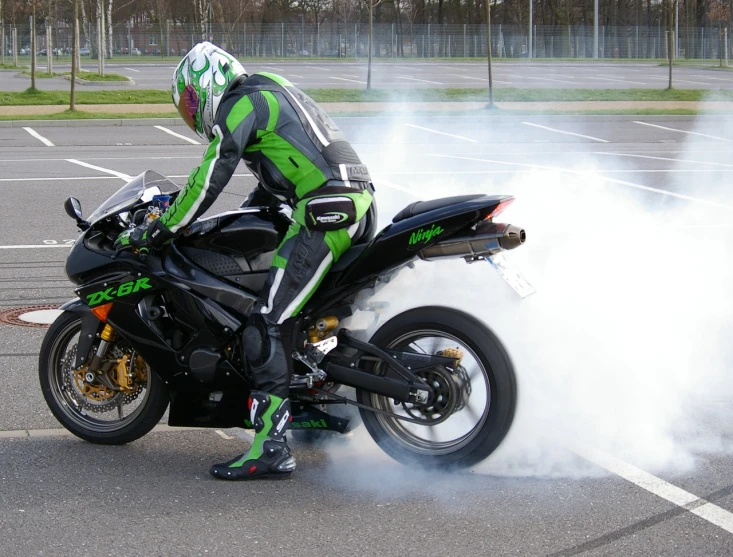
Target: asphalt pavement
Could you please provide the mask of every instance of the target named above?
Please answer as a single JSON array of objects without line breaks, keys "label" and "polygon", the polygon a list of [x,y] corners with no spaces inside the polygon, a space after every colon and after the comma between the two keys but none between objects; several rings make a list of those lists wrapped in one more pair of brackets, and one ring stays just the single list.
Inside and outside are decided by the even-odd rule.
[{"label": "asphalt pavement", "polygon": [[[533,297],[519,303],[486,266],[421,263],[402,296],[461,307],[485,318],[511,350],[520,383],[520,408],[515,426],[502,447],[484,463],[460,474],[409,470],[386,457],[358,427],[352,435],[315,446],[294,441],[298,472],[285,481],[229,484],[208,476],[209,463],[228,459],[248,446],[239,430],[161,430],[125,447],[98,447],[64,434],[44,404],[37,381],[37,353],[46,329],[0,325],[0,555],[236,555],[247,553],[310,555],[731,555],[733,546],[731,384],[708,371],[720,349],[715,339],[730,329],[728,296],[719,289],[729,270],[714,266],[731,252],[705,253],[705,244],[731,240],[733,119],[717,117],[544,117],[458,118],[403,116],[335,118],[370,169],[376,186],[381,226],[410,201],[481,191],[516,195],[506,219],[528,227],[528,244],[510,255],[538,287],[537,300],[552,287],[554,273],[571,284],[579,305],[566,308],[568,315],[532,313]],[[42,304],[57,305],[74,296],[63,270],[67,246],[76,236],[75,225],[61,209],[65,197],[77,196],[87,214],[131,177],[150,167],[182,185],[206,149],[186,127],[133,121],[117,126],[0,128],[0,310]],[[208,214],[236,208],[256,183],[243,165]],[[707,328],[706,316],[688,313],[713,289],[721,311],[714,330]],[[644,301],[669,290],[669,325],[644,313]],[[684,281],[672,274],[644,277],[644,258],[635,258],[635,246],[659,268],[685,269]],[[616,368],[617,358],[634,349],[652,374]],[[583,329],[596,329],[595,321],[633,328],[642,348],[610,327],[583,337]],[[659,341],[668,350],[692,347],[671,361],[662,349],[642,350],[656,339],[654,328],[670,336]],[[676,343],[675,328],[686,332],[705,327],[704,343],[694,335]],[[702,259],[677,242],[681,233],[704,254]],[[606,275],[614,277],[591,288],[581,281]],[[709,279],[703,288],[693,272],[700,266]],[[529,346],[516,342],[515,334],[532,337]],[[623,301],[638,295],[635,313]],[[553,338],[549,350],[536,331]],[[607,389],[610,399],[593,397]],[[578,405],[584,395],[595,403]]]},{"label": "asphalt pavement", "polygon": [[[536,88],[577,88],[606,89],[665,88],[668,81],[668,68],[655,63],[644,62],[636,63],[508,62],[494,61],[492,79],[495,87]],[[434,62],[407,59],[403,60],[374,60],[372,68],[372,84],[374,88],[401,91],[425,88],[486,88],[488,84],[486,61]],[[334,88],[361,89],[365,87],[367,78],[367,62],[362,60],[334,62],[322,61],[270,62],[251,59],[242,61],[249,73],[264,71],[284,76],[300,88]],[[133,80],[135,85],[120,86],[123,88],[169,89],[175,63],[143,63],[131,60],[108,64],[107,71],[123,75]],[[730,89],[733,85],[733,73],[706,68],[674,67],[674,87],[682,89]],[[15,77],[13,72],[0,72],[0,90],[21,91],[28,88],[28,77]],[[70,83],[61,77],[37,79],[37,88],[45,90],[67,89]],[[109,89],[110,85],[89,85],[83,85],[82,90]],[[89,71],[97,71],[97,65],[83,62],[82,68]],[[70,71],[70,66],[57,64],[54,71]]]}]

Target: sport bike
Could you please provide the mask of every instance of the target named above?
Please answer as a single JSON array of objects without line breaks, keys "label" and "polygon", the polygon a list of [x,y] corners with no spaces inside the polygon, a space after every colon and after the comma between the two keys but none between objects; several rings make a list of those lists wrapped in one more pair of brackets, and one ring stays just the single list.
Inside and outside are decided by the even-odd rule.
[{"label": "sport bike", "polygon": [[[79,200],[70,197],[63,206],[82,231],[69,253],[65,268],[78,296],[65,304],[43,340],[39,364],[40,383],[46,402],[57,419],[73,434],[92,443],[123,444],[139,439],[157,425],[169,407],[168,423],[172,426],[215,428],[250,427],[246,402],[253,383],[243,348],[242,332],[268,274],[273,256],[291,221],[288,208],[245,207],[196,221],[160,251],[115,250],[114,241],[122,231],[159,215],[179,193],[179,187],[157,172],[147,170],[127,183],[84,220]],[[388,319],[371,335],[341,325],[357,310],[378,312],[384,309],[369,298],[405,267],[418,260],[432,261],[450,258],[490,262],[522,297],[532,288],[513,269],[503,252],[521,246],[527,237],[523,229],[494,220],[514,198],[510,196],[466,195],[409,204],[384,229],[354,245],[334,264],[310,301],[283,325],[283,341],[290,354],[292,429],[295,436],[322,431],[346,433],[361,421],[377,444],[398,462],[426,467],[463,468],[481,461],[501,444],[514,417],[517,389],[512,362],[498,337],[480,320],[454,308],[434,306],[413,308]]]}]

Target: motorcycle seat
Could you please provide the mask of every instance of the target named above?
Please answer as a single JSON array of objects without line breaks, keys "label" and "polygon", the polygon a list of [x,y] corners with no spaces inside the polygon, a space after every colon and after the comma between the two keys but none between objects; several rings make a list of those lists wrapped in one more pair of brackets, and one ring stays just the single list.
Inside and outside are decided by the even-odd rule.
[{"label": "motorcycle seat", "polygon": [[345,271],[363,252],[369,245],[369,243],[362,243],[351,247],[344,253],[342,255],[336,263],[331,267],[330,272],[337,273]]},{"label": "motorcycle seat", "polygon": [[482,194],[474,194],[472,195],[466,195],[449,197],[426,201],[420,201],[410,204],[397,214],[392,220],[393,223],[397,223],[406,219],[434,210],[443,208],[455,204],[476,199],[485,196]]}]

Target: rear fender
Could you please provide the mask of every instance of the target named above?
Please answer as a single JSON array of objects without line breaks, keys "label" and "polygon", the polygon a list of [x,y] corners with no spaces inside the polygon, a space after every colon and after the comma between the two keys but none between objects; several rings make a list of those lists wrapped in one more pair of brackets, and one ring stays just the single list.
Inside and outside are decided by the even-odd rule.
[{"label": "rear fender", "polygon": [[82,320],[82,324],[77,349],[75,369],[83,365],[87,360],[94,341],[101,330],[104,324],[92,313],[90,308],[78,297],[67,302],[58,309],[63,311],[67,311],[78,314]]}]

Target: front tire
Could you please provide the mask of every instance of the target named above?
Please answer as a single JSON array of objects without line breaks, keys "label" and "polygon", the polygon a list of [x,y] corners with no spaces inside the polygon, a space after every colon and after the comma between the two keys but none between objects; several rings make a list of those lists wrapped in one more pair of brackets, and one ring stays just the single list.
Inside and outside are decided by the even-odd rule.
[{"label": "front tire", "polygon": [[[439,413],[434,407],[427,411],[428,421],[416,424],[360,408],[363,422],[375,442],[391,457],[406,465],[415,465],[426,468],[457,469],[469,467],[485,459],[499,446],[508,432],[514,417],[517,393],[516,379],[510,358],[497,336],[480,321],[466,313],[449,308],[433,306],[413,309],[398,315],[386,322],[373,336],[370,342],[381,348],[425,353],[433,355],[442,350],[458,346],[465,356],[454,371],[442,366],[433,373],[426,371],[424,375],[434,381],[446,383],[445,398],[441,407],[444,413],[442,421],[434,417]],[[394,414],[413,417],[419,412],[408,405],[400,405],[393,400],[364,390],[357,390],[357,402]],[[382,362],[374,366],[374,373],[391,373]],[[457,376],[469,379],[470,387],[454,389],[451,383],[464,384],[464,380]]]},{"label": "front tire", "polygon": [[141,398],[128,415],[124,416],[124,395],[113,395],[122,398],[108,400],[119,400],[118,419],[102,419],[109,416],[110,410],[97,401],[93,401],[100,412],[95,413],[95,405],[85,400],[68,375],[76,371],[68,369],[75,353],[76,340],[81,330],[82,317],[75,312],[64,312],[50,327],[43,341],[39,358],[39,379],[43,395],[49,408],[58,421],[69,431],[77,437],[96,444],[119,445],[134,441],[144,436],[156,426],[164,414],[169,402],[169,392],[163,380],[148,367],[146,385],[134,400]]}]

